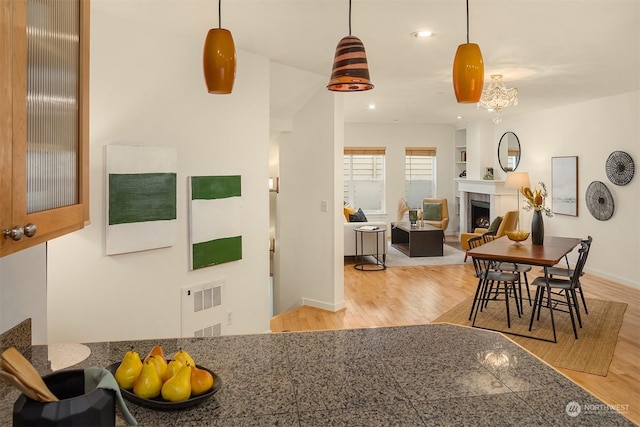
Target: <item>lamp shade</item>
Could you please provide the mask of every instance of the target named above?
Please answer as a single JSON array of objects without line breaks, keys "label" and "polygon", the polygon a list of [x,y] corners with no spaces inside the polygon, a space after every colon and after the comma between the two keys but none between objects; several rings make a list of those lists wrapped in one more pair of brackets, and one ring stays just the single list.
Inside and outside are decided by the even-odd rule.
[{"label": "lamp shade", "polygon": [[523,187],[530,187],[530,181],[528,172],[507,172],[506,176],[505,185],[505,189],[512,189],[519,190]]},{"label": "lamp shade", "polygon": [[341,39],[336,49],[331,77],[327,89],[340,92],[363,91],[373,89],[374,85],[371,83],[369,73],[365,49],[361,40],[357,37],[349,35]]},{"label": "lamp shade", "polygon": [[206,84],[209,93],[216,94],[228,94],[232,92],[235,79],[236,69],[236,56],[234,40],[230,31],[222,28],[213,28],[208,31],[205,42],[203,54],[203,65]]},{"label": "lamp shade", "polygon": [[484,79],[484,68],[482,55],[479,46],[474,43],[466,43],[458,46],[453,65],[453,84],[456,98],[459,103],[478,103],[482,94]]}]

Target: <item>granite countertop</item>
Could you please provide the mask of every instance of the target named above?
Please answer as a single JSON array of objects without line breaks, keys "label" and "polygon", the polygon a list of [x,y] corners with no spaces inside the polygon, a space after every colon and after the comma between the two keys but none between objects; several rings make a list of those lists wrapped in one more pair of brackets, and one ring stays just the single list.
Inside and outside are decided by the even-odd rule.
[{"label": "granite countertop", "polygon": [[[181,347],[190,353],[197,363],[216,372],[222,380],[222,387],[212,398],[197,406],[177,411],[155,411],[128,401],[128,408],[141,425],[154,426],[314,426],[337,425],[361,426],[526,425],[634,426],[631,422],[561,374],[497,333],[445,324],[417,326],[176,339],[89,343],[90,356],[71,368],[104,367],[119,361],[132,346],[143,358],[154,345],[161,344],[169,357]],[[13,404],[20,392],[0,382],[0,426],[11,425]],[[23,352],[43,375],[49,369],[48,346],[33,346]],[[500,372],[481,360],[506,361],[486,354],[497,352],[508,358],[510,367]],[[116,425],[126,425],[118,412]],[[568,406],[581,412],[567,411]]]}]

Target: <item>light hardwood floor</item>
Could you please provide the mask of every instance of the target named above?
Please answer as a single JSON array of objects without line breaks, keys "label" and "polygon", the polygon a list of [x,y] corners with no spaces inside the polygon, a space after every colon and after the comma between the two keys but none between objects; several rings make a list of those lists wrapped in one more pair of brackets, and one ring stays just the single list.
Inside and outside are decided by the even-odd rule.
[{"label": "light hardwood floor", "polygon": [[[353,264],[345,263],[344,271],[345,285],[345,308],[336,313],[305,306],[283,313],[272,318],[271,327],[272,332],[360,328],[428,324],[474,293],[477,282],[473,275],[473,265],[459,265],[416,267],[396,267],[374,272],[362,272],[354,269]],[[562,373],[610,405],[621,405],[623,415],[640,426],[640,291],[587,273],[581,280],[586,297],[626,302],[628,306],[619,335],[613,359],[606,377],[563,369],[557,369]]]}]

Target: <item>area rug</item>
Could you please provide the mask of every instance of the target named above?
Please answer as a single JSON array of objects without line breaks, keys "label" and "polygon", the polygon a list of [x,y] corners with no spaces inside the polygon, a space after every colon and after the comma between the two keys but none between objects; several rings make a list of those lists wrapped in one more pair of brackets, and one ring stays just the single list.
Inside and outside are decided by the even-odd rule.
[{"label": "area rug", "polygon": [[[568,369],[602,376],[606,376],[611,362],[627,305],[626,303],[587,298],[588,315],[581,311],[583,328],[578,328],[578,340],[574,338],[573,331],[568,313],[554,312],[557,336],[557,343],[542,341],[531,338],[512,335],[511,333],[548,338],[553,337],[548,309],[543,311],[539,321],[534,321],[532,332],[528,331],[531,309],[525,299],[523,316],[518,318],[514,304],[511,305],[511,329],[507,328],[504,301],[489,302],[488,308],[477,314],[476,326],[505,332],[505,336],[512,340],[554,367]],[[450,323],[471,327],[472,322],[468,320],[473,298],[470,297],[436,319],[433,323]]]},{"label": "area rug", "polygon": [[[457,249],[447,244],[443,244],[443,256],[427,257],[410,257],[401,252],[389,245],[387,248],[386,267],[426,266],[433,265],[441,265],[464,264],[464,258],[465,252]],[[467,262],[471,263],[471,258],[469,258]]]}]

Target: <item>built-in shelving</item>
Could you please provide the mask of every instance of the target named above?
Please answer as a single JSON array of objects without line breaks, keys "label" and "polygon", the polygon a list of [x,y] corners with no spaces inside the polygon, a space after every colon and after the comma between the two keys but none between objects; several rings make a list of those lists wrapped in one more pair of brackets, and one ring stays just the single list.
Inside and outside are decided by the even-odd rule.
[{"label": "built-in shelving", "polygon": [[453,231],[459,231],[460,205],[460,196],[458,186],[459,186],[458,181],[466,178],[467,162],[467,158],[468,154],[467,150],[466,133],[466,129],[457,129],[455,132],[454,169],[454,177],[455,181],[454,190],[454,211],[456,215],[456,221],[453,221],[454,223]]}]

